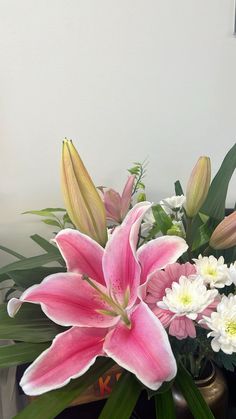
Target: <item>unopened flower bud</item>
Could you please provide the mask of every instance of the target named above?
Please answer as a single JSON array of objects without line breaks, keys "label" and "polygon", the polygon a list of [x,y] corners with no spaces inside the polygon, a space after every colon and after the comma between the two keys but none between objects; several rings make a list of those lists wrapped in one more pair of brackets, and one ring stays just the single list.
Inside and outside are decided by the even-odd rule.
[{"label": "unopened flower bud", "polygon": [[192,218],[196,215],[203,204],[205,200],[208,193],[210,184],[211,176],[211,167],[210,158],[205,156],[201,156],[192,171],[187,185],[186,198],[186,202],[185,207],[188,217]]},{"label": "unopened flower bud", "polygon": [[91,179],[78,153],[71,140],[64,139],[63,143],[61,172],[62,178],[62,186],[66,208],[69,216],[76,228],[83,233],[89,236],[99,243],[104,246],[107,240],[107,234],[105,208],[96,188]]},{"label": "unopened flower bud", "polygon": [[223,219],[218,225],[214,231],[210,239],[209,244],[212,248],[217,250],[220,249],[226,249],[232,247],[236,245],[236,211],[233,212],[233,213]]}]

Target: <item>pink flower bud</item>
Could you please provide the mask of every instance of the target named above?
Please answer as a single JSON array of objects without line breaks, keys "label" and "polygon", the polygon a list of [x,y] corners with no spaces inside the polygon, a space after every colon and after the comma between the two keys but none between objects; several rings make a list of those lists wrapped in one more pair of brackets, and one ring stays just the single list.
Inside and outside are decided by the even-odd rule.
[{"label": "pink flower bud", "polygon": [[210,239],[209,244],[212,248],[217,249],[226,249],[232,247],[236,245],[236,211],[233,212],[233,213],[226,217],[220,222],[214,231]]}]

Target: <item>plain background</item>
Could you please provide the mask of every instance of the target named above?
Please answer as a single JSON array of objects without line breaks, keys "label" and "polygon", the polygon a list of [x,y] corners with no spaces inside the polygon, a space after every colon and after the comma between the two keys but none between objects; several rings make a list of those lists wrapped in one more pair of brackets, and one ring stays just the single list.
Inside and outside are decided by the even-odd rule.
[{"label": "plain background", "polygon": [[[121,190],[127,177],[126,169],[135,161],[149,160],[146,182],[149,199],[155,201],[174,194],[173,183],[178,178],[185,187],[190,172],[198,157],[203,154],[211,156],[213,174],[217,170],[224,156],[236,139],[236,39],[233,34],[234,0],[16,0],[0,0],[0,209],[0,243],[19,251],[26,255],[39,254],[39,250],[29,239],[29,235],[36,232],[50,238],[54,228],[44,226],[37,217],[21,214],[24,210],[63,205],[60,189],[59,167],[62,137],[72,138],[96,184],[110,186]],[[236,180],[235,176],[231,183],[227,202],[229,206],[234,205]],[[2,265],[13,259],[1,252],[0,259]]]}]

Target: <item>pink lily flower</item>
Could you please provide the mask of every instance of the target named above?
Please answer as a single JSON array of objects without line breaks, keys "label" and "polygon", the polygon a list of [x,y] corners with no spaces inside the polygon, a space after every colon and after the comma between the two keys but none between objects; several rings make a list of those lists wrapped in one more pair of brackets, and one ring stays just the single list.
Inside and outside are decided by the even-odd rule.
[{"label": "pink lily flower", "polygon": [[72,379],[83,375],[95,361],[98,356],[109,356],[122,367],[135,374],[142,383],[154,390],[159,388],[163,382],[171,380],[176,375],[176,362],[170,346],[167,334],[161,323],[144,302],[139,297],[139,290],[152,276],[158,270],[177,259],[187,248],[185,241],[179,237],[169,236],[158,238],[149,242],[136,250],[141,219],[152,204],[143,202],[134,206],[125,219],[121,226],[117,227],[107,243],[105,249],[92,239],[78,231],[66,229],[58,233],[55,240],[66,262],[68,271],[51,275],[44,279],[41,284],[33,286],[26,290],[19,299],[13,298],[8,302],[8,314],[13,317],[23,302],[40,304],[43,311],[53,321],[63,326],[71,326],[70,329],[56,336],[49,348],[40,355],[26,371],[20,383],[25,393],[31,395],[37,395],[64,386]]},{"label": "pink lily flower", "polygon": [[115,222],[119,224],[122,222],[126,215],[129,210],[131,202],[132,192],[135,179],[135,175],[129,176],[121,196],[118,192],[111,188],[107,189],[105,188],[101,188],[102,192],[102,198],[104,202],[106,213],[107,220]]}]

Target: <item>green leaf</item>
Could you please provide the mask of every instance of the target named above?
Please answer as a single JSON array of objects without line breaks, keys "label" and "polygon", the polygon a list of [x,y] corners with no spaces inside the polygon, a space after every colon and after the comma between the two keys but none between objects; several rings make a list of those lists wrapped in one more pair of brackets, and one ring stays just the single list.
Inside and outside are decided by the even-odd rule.
[{"label": "green leaf", "polygon": [[17,270],[32,269],[49,263],[54,261],[58,261],[62,260],[61,255],[51,254],[42,254],[42,255],[30,257],[31,258],[26,258],[22,260],[15,262],[9,264],[1,268],[0,269],[0,275]]},{"label": "green leaf", "polygon": [[24,256],[4,246],[1,246],[0,244],[0,250],[1,250],[21,260],[25,258]]},{"label": "green leaf", "polygon": [[158,419],[176,419],[175,409],[173,399],[172,392],[170,388],[168,391],[155,395],[155,399],[156,417]]},{"label": "green leaf", "polygon": [[217,364],[219,366],[222,368],[222,367],[232,372],[235,370],[236,364],[236,353],[234,353],[231,355],[226,354],[222,351],[217,352],[219,353],[214,353],[214,360]]},{"label": "green leaf", "polygon": [[41,309],[38,305],[32,304],[24,303],[19,311],[14,318],[10,318],[7,312],[5,304],[0,305],[0,339],[10,339],[18,341],[31,342],[47,342],[52,340],[57,334],[66,330],[66,329],[59,326],[54,323],[49,319],[45,316]]},{"label": "green leaf", "polygon": [[55,220],[49,219],[43,219],[42,222],[48,225],[56,226],[57,227],[61,228],[61,226],[59,222]]},{"label": "green leaf", "polygon": [[25,289],[33,285],[41,283],[44,278],[52,274],[65,271],[65,268],[59,267],[38,267],[40,268],[36,268],[25,270],[18,270],[10,272],[9,273],[10,278],[12,278],[17,285],[23,289]]},{"label": "green leaf", "polygon": [[9,279],[9,275],[5,273],[3,274],[1,274],[0,277],[0,282],[4,281]]},{"label": "green leaf", "polygon": [[170,218],[159,204],[152,207],[153,214],[157,225],[161,231],[164,236],[173,225],[172,221]]},{"label": "green leaf", "polygon": [[108,370],[109,370],[114,363],[110,360],[105,358],[99,358],[96,362],[89,370],[88,372],[81,377],[73,380],[66,386],[57,390],[52,391],[44,394],[40,396],[31,402],[24,410],[14,417],[14,419],[53,419],[62,411],[78,396],[97,380],[101,376]]},{"label": "green leaf", "polygon": [[172,388],[173,384],[174,381],[172,380],[168,382],[164,382],[158,390],[152,390],[148,388],[147,389],[148,399],[150,399],[154,396],[158,394],[164,393],[168,391],[168,390]]},{"label": "green leaf", "polygon": [[201,225],[195,232],[194,237],[194,241],[192,245],[192,251],[194,251],[204,245],[208,244],[210,238],[216,226],[216,224],[213,219],[209,219],[206,223]]},{"label": "green leaf", "polygon": [[64,223],[68,223],[73,225],[73,223],[70,218],[68,214],[69,213],[67,213],[63,215],[63,221]]},{"label": "green leaf", "polygon": [[53,212],[66,212],[66,210],[62,208],[45,208],[41,210],[30,210],[22,213],[25,214],[30,214],[42,216],[54,216]]},{"label": "green leaf", "polygon": [[138,182],[137,185],[137,189],[145,189],[145,186],[143,182]]},{"label": "green leaf", "polygon": [[30,236],[33,241],[37,243],[40,247],[48,253],[58,255],[60,255],[60,253],[57,247],[49,242],[49,241],[45,239],[39,235],[37,234],[33,234],[35,235]]},{"label": "green leaf", "polygon": [[0,346],[0,368],[4,368],[22,364],[31,362],[37,358],[42,352],[50,346],[50,343],[15,343],[15,344]]},{"label": "green leaf", "polygon": [[176,196],[184,195],[184,194],[181,184],[179,180],[177,180],[174,185],[175,186],[175,190]]},{"label": "green leaf", "polygon": [[225,204],[226,198],[229,182],[236,167],[236,143],[230,150],[225,157],[219,170],[214,178],[212,182],[205,202],[202,207],[200,211],[206,214],[219,221],[223,219],[225,215]]},{"label": "green leaf", "polygon": [[115,385],[110,396],[103,409],[98,419],[129,419],[137,401],[142,389],[142,387],[133,374],[127,372],[123,372],[121,377]]},{"label": "green leaf", "polygon": [[178,364],[178,371],[175,382],[180,389],[187,403],[190,410],[195,418],[208,419],[215,419],[209,407],[205,401],[203,397],[193,380],[191,376],[183,366],[182,364]]}]

